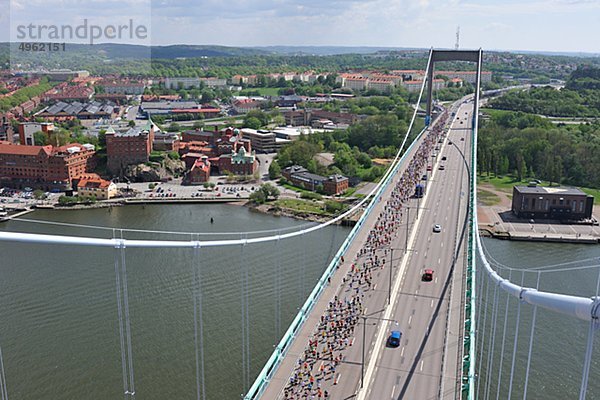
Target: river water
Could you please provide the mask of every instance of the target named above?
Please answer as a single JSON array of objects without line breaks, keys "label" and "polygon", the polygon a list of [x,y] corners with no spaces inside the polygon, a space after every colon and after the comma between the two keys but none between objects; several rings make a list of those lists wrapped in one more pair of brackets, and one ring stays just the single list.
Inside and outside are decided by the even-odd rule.
[{"label": "river water", "polygon": [[[114,264],[115,250],[108,248],[75,247],[4,243],[0,244],[0,342],[3,352],[8,390],[11,399],[114,399],[123,397],[123,390]],[[198,262],[203,274],[205,372],[207,399],[237,399],[244,390],[242,380],[241,289],[243,268],[249,268],[250,363],[251,381],[257,375],[316,281],[349,232],[348,228],[335,226],[293,239],[254,245],[201,249]],[[176,249],[126,249],[136,395],[137,399],[196,399],[196,384],[192,284],[192,250]],[[287,218],[278,218],[253,212],[246,208],[232,205],[147,205],[76,211],[38,211],[23,218],[77,224],[167,231],[206,232],[199,239],[241,238],[240,232],[271,230],[282,233],[306,223]],[[0,229],[6,230],[108,238],[122,233],[91,228],[48,225],[12,221],[0,225]],[[125,232],[124,237],[188,240],[192,235]],[[281,293],[281,307],[276,306],[276,292]],[[280,285],[276,279],[278,266],[281,272]],[[278,331],[277,314],[281,318]],[[218,232],[232,232],[222,236]]]},{"label": "river water", "polygon": [[[0,342],[3,352],[9,394],[12,399],[114,399],[123,397],[113,249],[3,243],[0,248]],[[201,249],[198,262],[203,272],[205,374],[208,399],[237,399],[244,390],[242,380],[241,289],[243,268],[249,268],[250,287],[251,375],[254,379],[306,296],[349,231],[343,227],[329,227],[321,231],[289,240],[256,245]],[[192,288],[192,251],[177,249],[127,249],[126,254],[129,288],[136,394],[137,399],[190,399],[196,397]],[[74,224],[184,232],[204,232],[200,239],[241,238],[239,232],[267,230],[283,233],[306,223],[286,218],[277,218],[252,212],[247,208],[230,205],[157,205],[74,211],[38,211],[23,218]],[[578,397],[588,324],[538,309],[528,399],[572,399]],[[527,270],[546,265],[596,258],[576,265],[599,264],[600,247],[587,245],[528,243],[483,239],[488,252],[501,264]],[[500,296],[496,338],[492,360],[487,350],[477,357],[480,366],[479,397],[507,398],[518,304],[510,299],[505,335],[503,326],[506,298]],[[540,289],[570,294],[593,296],[596,292],[598,269],[541,274]],[[524,305],[521,310],[512,398],[522,398],[532,313],[530,307]],[[2,230],[103,237],[122,234],[117,231],[13,221],[0,225]],[[199,236],[134,232],[124,232],[124,237],[181,240]],[[599,365],[593,362],[588,398],[600,398]],[[535,287],[538,273],[513,271],[511,280]],[[493,291],[491,286],[487,300],[486,344],[490,340]],[[281,293],[281,305],[278,310],[275,300],[277,292]],[[282,272],[279,286],[276,279],[278,267]],[[483,322],[485,303],[480,315]]]}]

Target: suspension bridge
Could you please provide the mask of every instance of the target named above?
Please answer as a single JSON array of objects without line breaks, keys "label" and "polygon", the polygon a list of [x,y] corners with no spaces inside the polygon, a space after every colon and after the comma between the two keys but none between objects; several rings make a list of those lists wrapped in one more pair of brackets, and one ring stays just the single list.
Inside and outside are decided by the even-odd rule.
[{"label": "suspension bridge", "polygon": [[[169,232],[80,226],[75,228],[97,229],[100,235],[86,236],[0,231],[3,247],[18,244],[105,249],[113,263],[121,392],[124,399],[152,398],[136,374],[143,366],[136,351],[136,325],[132,323],[130,265],[140,252],[167,252],[188,270],[191,291],[190,334],[193,383],[183,397],[222,398],[206,372],[217,368],[219,356],[210,342],[211,328],[208,312],[218,306],[218,298],[237,297],[240,346],[234,352],[223,349],[220,357],[235,357],[243,399],[275,399],[300,398],[304,394],[338,399],[403,398],[552,398],[552,393],[531,394],[531,382],[538,309],[587,324],[587,336],[582,346],[578,391],[571,396],[586,399],[598,318],[600,279],[598,275],[595,293],[564,293],[541,290],[540,278],[544,273],[595,267],[582,264],[593,260],[532,270],[503,265],[492,258],[478,235],[476,178],[479,93],[483,51],[431,50],[423,86],[416,105],[427,93],[426,126],[409,144],[409,135],[415,122],[417,106],[399,150],[387,172],[371,193],[346,212],[322,224],[307,224],[292,228],[239,233]],[[444,111],[433,113],[432,86],[436,61],[467,61],[477,65],[476,93],[460,100]],[[5,345],[0,335],[0,400],[7,400],[19,377],[11,374],[11,361],[19,358],[18,352]],[[323,245],[323,232],[358,210],[363,215],[341,245]],[[210,265],[231,265],[235,288],[217,289]],[[403,332],[397,349],[390,348],[386,338],[394,329]],[[264,343],[258,356],[253,351],[266,336],[274,341],[271,355]],[[422,279],[426,269],[434,270],[431,282]],[[423,195],[413,196],[416,184],[423,186]],[[269,304],[269,308],[253,309],[254,303]],[[268,289],[255,285],[268,279]],[[439,232],[431,231],[438,224]]]}]

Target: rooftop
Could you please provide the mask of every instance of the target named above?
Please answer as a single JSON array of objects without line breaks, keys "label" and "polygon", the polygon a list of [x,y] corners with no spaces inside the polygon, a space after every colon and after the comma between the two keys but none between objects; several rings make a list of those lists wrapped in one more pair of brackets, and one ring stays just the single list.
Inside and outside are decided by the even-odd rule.
[{"label": "rooftop", "polygon": [[586,193],[577,188],[569,187],[554,187],[532,186],[515,186],[514,189],[523,194],[534,194],[549,195],[547,194],[556,195],[581,195],[586,196]]}]

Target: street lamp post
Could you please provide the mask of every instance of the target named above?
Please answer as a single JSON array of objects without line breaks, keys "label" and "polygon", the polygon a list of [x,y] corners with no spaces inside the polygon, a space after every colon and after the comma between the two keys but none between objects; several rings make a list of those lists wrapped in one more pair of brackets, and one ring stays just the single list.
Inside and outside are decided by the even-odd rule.
[{"label": "street lamp post", "polygon": [[391,294],[392,278],[393,258],[393,253],[394,249],[392,248],[390,248],[390,256],[389,275],[388,295],[388,305],[392,304],[391,303]]},{"label": "street lamp post", "polygon": [[409,232],[410,214],[410,207],[407,207],[407,212],[406,227],[405,246],[406,251],[408,248],[408,238]]},{"label": "street lamp post", "polygon": [[394,261],[393,254],[394,250],[402,250],[400,249],[394,248],[390,246],[391,247],[388,247],[390,251],[389,275],[388,296],[388,305],[392,304],[391,303],[391,292],[392,282],[393,276],[392,278],[393,272],[393,259]]}]

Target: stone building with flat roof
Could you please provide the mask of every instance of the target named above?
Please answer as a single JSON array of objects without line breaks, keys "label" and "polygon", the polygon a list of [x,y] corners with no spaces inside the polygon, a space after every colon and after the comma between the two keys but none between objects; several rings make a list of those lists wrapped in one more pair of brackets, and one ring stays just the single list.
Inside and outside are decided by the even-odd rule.
[{"label": "stone building with flat roof", "polygon": [[559,220],[583,220],[592,218],[594,198],[593,196],[588,195],[579,189],[570,187],[544,187],[531,184],[528,186],[516,186],[513,188],[512,207],[512,211],[517,217],[522,218],[552,219]]}]

